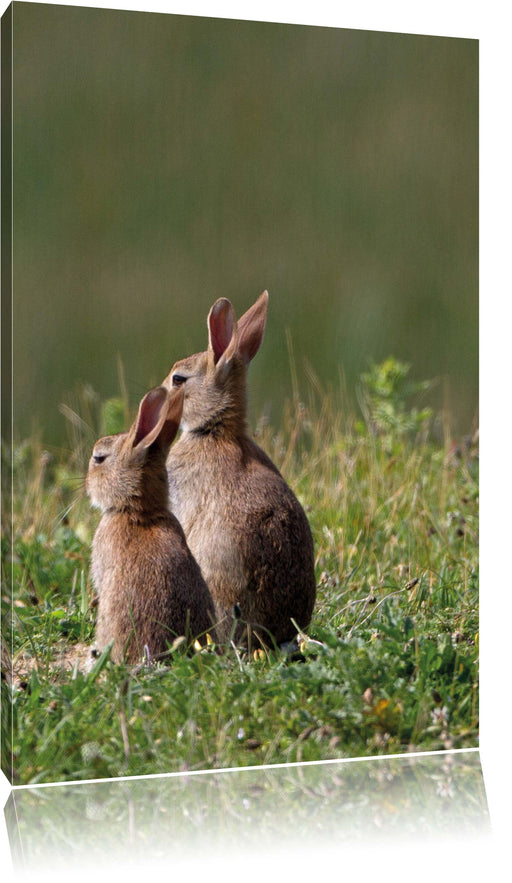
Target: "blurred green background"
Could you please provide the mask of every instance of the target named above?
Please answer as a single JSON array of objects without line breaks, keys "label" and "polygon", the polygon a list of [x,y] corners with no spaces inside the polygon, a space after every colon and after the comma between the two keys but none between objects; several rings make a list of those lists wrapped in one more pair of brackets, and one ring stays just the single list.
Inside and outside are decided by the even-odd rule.
[{"label": "blurred green background", "polygon": [[251,413],[256,420],[264,410],[276,425],[292,384],[285,329],[289,329],[300,386],[308,362],[323,383],[337,385],[341,369],[352,393],[361,370],[390,354],[411,363],[413,378],[440,378],[433,404],[449,400],[455,432],[468,432],[478,404],[478,41],[471,40],[33,4],[13,4],[14,59],[14,433],[19,439],[39,424],[46,444],[64,443],[67,424],[58,407],[82,381],[105,397],[119,393],[117,359],[122,357],[131,403],[164,377],[174,360],[206,347],[206,314],[216,297],[228,296],[240,315],[266,287],[272,296],[264,346],[251,368]]}]

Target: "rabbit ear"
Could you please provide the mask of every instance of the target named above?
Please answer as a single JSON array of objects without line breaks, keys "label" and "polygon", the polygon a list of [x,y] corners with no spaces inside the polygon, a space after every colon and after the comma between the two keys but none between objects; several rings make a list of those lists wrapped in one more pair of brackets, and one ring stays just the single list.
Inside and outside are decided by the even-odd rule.
[{"label": "rabbit ear", "polygon": [[269,296],[267,291],[265,290],[254,304],[246,312],[238,321],[238,340],[237,349],[238,353],[246,364],[252,360],[258,351],[262,342],[265,329]]},{"label": "rabbit ear", "polygon": [[226,359],[230,357],[231,352],[227,352],[231,343],[233,351],[236,345],[237,333],[237,328],[235,315],[233,307],[230,301],[225,298],[220,298],[213,305],[208,316],[208,328],[209,338],[208,351],[213,358],[214,365],[216,365],[222,356],[226,354]]},{"label": "rabbit ear", "polygon": [[158,437],[159,442],[163,446],[169,448],[176,436],[180,425],[182,415],[184,398],[184,389],[181,387],[172,389],[168,397],[168,404],[166,418]]},{"label": "rabbit ear", "polygon": [[156,387],[148,392],[141,401],[137,417],[129,433],[129,439],[131,443],[132,449],[145,450],[158,438],[166,421],[169,401],[169,394],[164,387]]}]

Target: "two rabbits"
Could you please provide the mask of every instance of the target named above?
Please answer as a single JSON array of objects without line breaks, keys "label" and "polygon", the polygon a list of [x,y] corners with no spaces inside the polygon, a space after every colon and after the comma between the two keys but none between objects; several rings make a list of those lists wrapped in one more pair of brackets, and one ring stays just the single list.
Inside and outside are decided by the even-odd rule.
[{"label": "two rabbits", "polygon": [[[141,402],[137,418],[129,432],[99,440],[94,447],[86,483],[91,502],[104,512],[92,544],[92,575],[99,596],[97,642],[99,648],[113,640],[112,659],[138,660],[146,645],[152,656],[162,652],[175,634],[199,635],[212,630],[220,643],[234,635],[233,614],[238,606],[242,618],[234,637],[251,641],[253,634],[267,645],[292,640],[298,628],[305,629],[310,622],[316,595],[313,542],[305,512],[275,466],[248,434],[246,378],[248,366],[262,344],[269,296],[266,291],[237,322],[232,304],[224,297],[215,302],[208,316],[208,350],[177,362],[161,386],[149,392]],[[171,448],[181,419],[182,436]]]}]

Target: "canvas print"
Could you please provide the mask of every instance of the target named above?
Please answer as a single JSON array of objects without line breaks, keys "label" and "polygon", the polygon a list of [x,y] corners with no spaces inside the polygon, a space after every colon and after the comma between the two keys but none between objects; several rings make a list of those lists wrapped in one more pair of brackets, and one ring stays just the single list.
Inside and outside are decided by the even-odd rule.
[{"label": "canvas print", "polygon": [[469,39],[14,2],[3,15],[2,373],[2,771],[17,786],[470,748],[478,745],[478,41]]}]

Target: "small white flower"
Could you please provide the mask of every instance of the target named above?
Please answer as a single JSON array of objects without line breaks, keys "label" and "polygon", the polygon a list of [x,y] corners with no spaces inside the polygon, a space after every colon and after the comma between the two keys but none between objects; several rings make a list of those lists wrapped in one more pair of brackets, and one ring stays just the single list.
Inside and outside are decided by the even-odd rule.
[{"label": "small white flower", "polygon": [[454,798],[454,792],[451,780],[447,779],[448,780],[442,780],[438,782],[436,791],[439,796],[443,798]]},{"label": "small white flower", "polygon": [[435,708],[431,713],[431,717],[434,724],[440,724],[447,723],[448,719],[448,711],[445,705],[441,708]]}]

